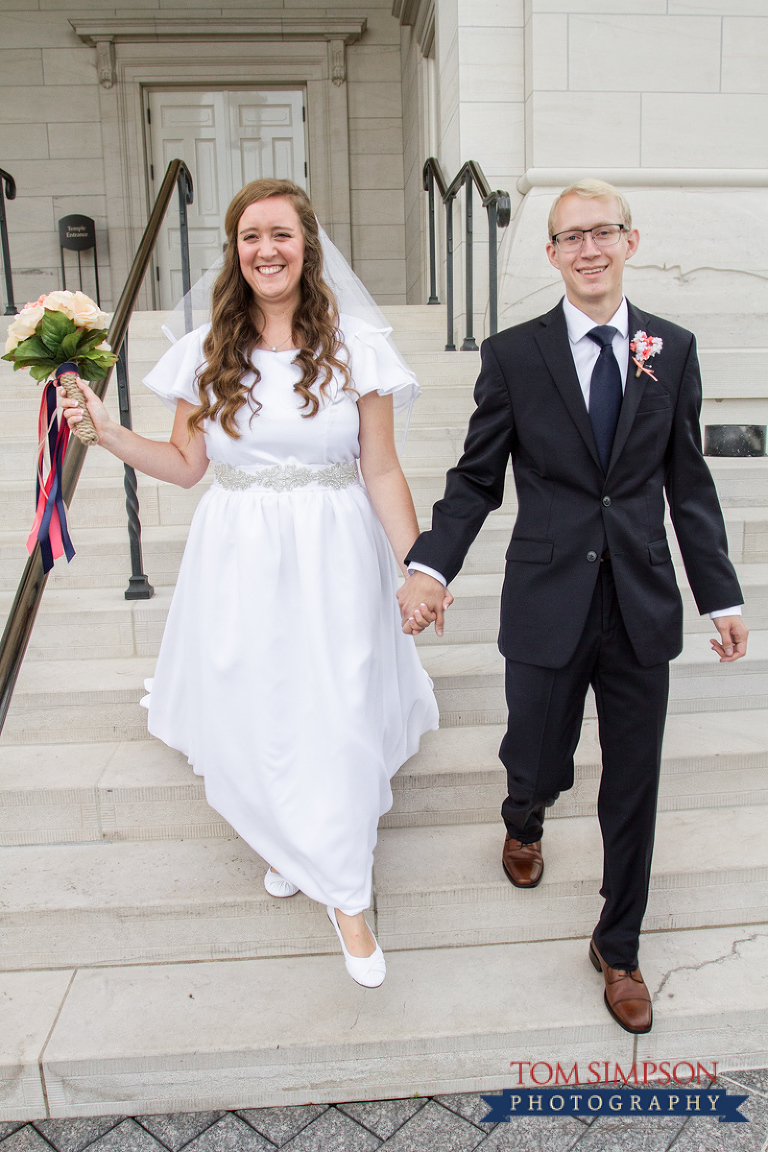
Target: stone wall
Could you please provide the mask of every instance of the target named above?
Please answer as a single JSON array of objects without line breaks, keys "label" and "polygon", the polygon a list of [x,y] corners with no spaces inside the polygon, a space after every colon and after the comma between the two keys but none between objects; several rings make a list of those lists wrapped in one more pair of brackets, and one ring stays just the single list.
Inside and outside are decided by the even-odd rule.
[{"label": "stone wall", "polygon": [[[121,286],[126,254],[135,247],[139,221],[128,219],[119,227],[119,197],[131,199],[132,211],[145,220],[144,173],[124,173],[114,167],[116,125],[105,112],[106,102],[96,73],[96,49],[83,44],[69,23],[104,17],[151,18],[249,17],[257,13],[300,16],[349,15],[367,18],[367,28],[360,42],[347,47],[348,155],[340,155],[335,162],[349,169],[351,245],[355,267],[378,300],[385,304],[406,301],[402,120],[400,77],[400,27],[391,13],[391,0],[342,1],[329,8],[297,0],[291,5],[275,0],[217,6],[205,0],[136,0],[120,9],[108,0],[95,0],[86,8],[75,7],[71,0],[3,0],[0,33],[0,164],[14,175],[18,196],[7,208],[17,305],[59,285],[61,274],[56,222],[61,216],[80,211],[96,220],[103,302],[110,306]],[[114,263],[120,283],[112,284],[110,263]],[[194,68],[190,66],[185,84],[195,84]],[[91,287],[86,253],[84,287]],[[127,192],[128,177],[137,187]],[[148,290],[142,305],[151,305]]]},{"label": "stone wall", "polygon": [[526,0],[526,174],[519,186],[527,194],[508,236],[502,291],[505,323],[513,323],[543,311],[561,295],[560,280],[544,254],[547,209],[557,191],[583,175],[600,176],[621,186],[629,195],[641,235],[641,247],[626,272],[627,291],[639,305],[665,313],[697,331],[710,347],[767,346],[768,242],[763,224],[768,206],[768,6],[764,0]]},{"label": "stone wall", "polygon": [[[718,310],[751,315],[749,343],[768,343],[759,304],[768,282],[768,248],[762,226],[768,199],[768,5],[755,0],[435,0],[435,131],[437,154],[449,180],[467,158],[479,161],[491,186],[511,192],[513,222],[501,239],[500,264],[503,269],[501,323],[511,323],[537,313],[560,293],[559,279],[545,258],[541,206],[567,184],[583,175],[602,176],[632,191],[641,228],[660,227],[653,245],[645,238],[637,262],[628,271],[628,283],[672,306],[683,322],[716,315]],[[487,332],[484,212],[475,207],[475,333]],[[460,196],[454,217],[457,343],[461,343],[463,320],[463,216]],[[405,143],[413,136],[412,43],[403,41]],[[406,181],[406,221],[419,192]],[[408,259],[418,237],[416,228],[407,235]]]},{"label": "stone wall", "polygon": [[[522,198],[517,191],[517,182],[525,170],[525,76],[524,33],[525,13],[523,0],[436,0],[435,42],[436,106],[438,156],[447,179],[451,180],[465,161],[474,159],[481,167],[491,188],[510,191],[513,214]],[[474,220],[475,249],[474,254],[475,291],[474,330],[480,337],[487,328],[487,236],[486,215],[475,195]],[[456,342],[460,347],[464,326],[464,214],[463,193],[457,199],[454,213],[456,321]]]}]

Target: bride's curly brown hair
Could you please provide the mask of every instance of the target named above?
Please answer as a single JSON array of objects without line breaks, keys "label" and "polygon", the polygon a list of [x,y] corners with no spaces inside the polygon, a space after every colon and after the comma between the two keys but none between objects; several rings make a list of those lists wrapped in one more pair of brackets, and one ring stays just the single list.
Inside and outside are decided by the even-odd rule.
[{"label": "bride's curly brown hair", "polygon": [[322,278],[323,258],[317,220],[308,197],[302,188],[287,180],[263,179],[248,183],[231,201],[225,219],[227,242],[223,268],[214,285],[212,301],[212,326],[203,344],[206,362],[197,375],[200,402],[187,421],[190,434],[201,428],[205,419],[218,420],[224,431],[234,439],[240,438],[235,415],[248,402],[255,416],[262,405],[242,382],[245,375],[253,371],[257,384],[261,375],[251,362],[251,353],[261,339],[259,302],[242,274],[238,256],[238,223],[248,206],[260,200],[278,196],[288,198],[297,213],[304,237],[304,259],[300,284],[301,299],[292,320],[293,338],[299,350],[294,360],[302,368],[302,375],[293,390],[303,397],[304,417],[315,416],[320,408],[319,393],[325,397],[335,369],[340,374],[344,390],[353,390],[348,365],[339,355],[344,344],[338,327],[339,315],[335,296]]}]

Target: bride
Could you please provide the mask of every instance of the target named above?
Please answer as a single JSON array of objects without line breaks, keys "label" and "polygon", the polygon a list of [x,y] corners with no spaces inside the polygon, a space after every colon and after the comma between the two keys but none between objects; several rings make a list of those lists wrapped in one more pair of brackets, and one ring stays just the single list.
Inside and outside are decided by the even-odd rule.
[{"label": "bride", "polygon": [[[414,377],[387,339],[387,331],[342,313],[325,279],[318,222],[305,192],[288,181],[258,180],[240,190],[226,213],[227,250],[213,290],[212,322],[179,339],[144,380],[176,412],[170,443],[155,442],[116,425],[86,383],[81,386],[102,447],[151,477],[190,488],[213,466],[213,482],[195,511],[148,699],[150,733],[184,753],[205,782],[207,800],[270,865],[264,880],[268,893],[285,899],[299,891],[324,904],[340,940],[348,972],[360,985],[376,987],[385,979],[385,959],[363,915],[370,904],[378,818],[392,806],[390,778],[417,749],[422,733],[437,726],[437,704],[411,638],[401,632],[396,569],[419,534],[413,502],[397,458],[393,430],[393,401],[406,402],[419,392]],[[71,427],[82,417],[76,404],[61,398]]]}]

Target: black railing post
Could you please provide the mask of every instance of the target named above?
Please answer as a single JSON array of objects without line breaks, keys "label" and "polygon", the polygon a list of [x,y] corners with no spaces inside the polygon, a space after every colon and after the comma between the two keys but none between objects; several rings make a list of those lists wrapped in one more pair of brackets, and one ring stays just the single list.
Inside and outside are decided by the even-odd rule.
[{"label": "black railing post", "polygon": [[495,200],[487,205],[489,241],[489,319],[490,335],[496,334],[498,330],[498,294],[497,271],[497,206]]},{"label": "black railing post", "polygon": [[446,214],[446,302],[447,318],[447,342],[445,346],[445,351],[456,351],[454,340],[453,326],[454,306],[454,258],[453,235],[453,197],[448,197],[445,202]]},{"label": "black railing post", "polygon": [[[134,467],[124,464],[124,483],[131,562],[131,573],[128,586],[124,594],[126,600],[142,600],[151,598],[155,592],[143,570],[143,563],[137,479]],[[128,338],[127,333],[118,353],[116,370],[120,423],[124,427],[130,430],[132,427],[128,365]]]},{"label": "black railing post", "polygon": [[477,351],[478,347],[473,336],[473,190],[472,171],[468,168],[464,177],[465,198],[465,288],[466,335],[461,350]]},{"label": "black railing post", "polygon": [[14,316],[17,311],[14,299],[10,251],[5,208],[5,198],[12,201],[16,196],[16,187],[14,179],[10,174],[0,168],[0,241],[2,248],[2,253],[7,297],[6,316]]},{"label": "black railing post", "polygon": [[189,294],[191,286],[187,205],[192,203],[192,187],[187,168],[181,168],[178,177],[178,195],[182,275],[182,290],[184,298],[185,333],[191,332],[193,325],[192,304]]},{"label": "black railing post", "polygon": [[511,217],[511,201],[508,193],[500,189],[484,196],[483,202],[487,208],[488,216],[489,240],[489,319],[490,335],[495,334],[498,330],[498,269],[497,228],[505,228],[509,225]]},{"label": "black railing post", "polygon": [[434,174],[431,167],[427,171],[428,193],[429,254],[430,280],[430,293],[428,304],[432,305],[440,303],[437,294],[436,271],[436,238]]},{"label": "black railing post", "polygon": [[499,190],[492,192],[482,171],[475,161],[466,161],[447,188],[440,164],[435,157],[428,157],[423,168],[423,189],[430,194],[430,276],[433,295],[428,302],[437,303],[435,288],[434,189],[436,183],[446,208],[446,284],[447,336],[446,351],[455,351],[453,328],[454,305],[453,230],[453,203],[463,185],[465,192],[466,250],[466,277],[465,298],[467,319],[466,335],[461,350],[478,350],[474,335],[473,268],[473,213],[472,188],[476,187],[488,212],[489,230],[489,313],[490,335],[498,330],[498,268],[497,245],[498,229],[507,228],[511,218],[511,203],[509,193]]}]

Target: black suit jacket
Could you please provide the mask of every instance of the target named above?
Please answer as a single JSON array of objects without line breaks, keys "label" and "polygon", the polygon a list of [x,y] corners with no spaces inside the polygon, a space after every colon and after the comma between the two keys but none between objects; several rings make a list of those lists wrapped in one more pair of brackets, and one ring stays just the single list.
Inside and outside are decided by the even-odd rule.
[{"label": "black suit jacket", "polygon": [[742,594],[728,554],[725,528],[713,480],[702,454],[700,430],[701,380],[693,334],[678,326],[629,306],[629,339],[639,330],[663,339],[663,349],[648,363],[657,379],[637,373],[631,359],[608,472],[604,475],[570,348],[562,302],[546,315],[494,335],[482,343],[482,366],[475,390],[476,410],[471,417],[462,458],[448,473],[444,497],[433,507],[432,529],[421,535],[407,557],[438,570],[451,582],[489,512],[501,505],[507,465],[511,455],[518,498],[518,513],[507,553],[501,608],[500,649],[506,658],[555,669],[570,661],[583,630],[598,575],[600,554],[609,547],[622,617],[638,659],[645,667],[673,659],[682,649],[682,607],[664,526],[665,492],[695,602],[702,613],[742,603]]}]

